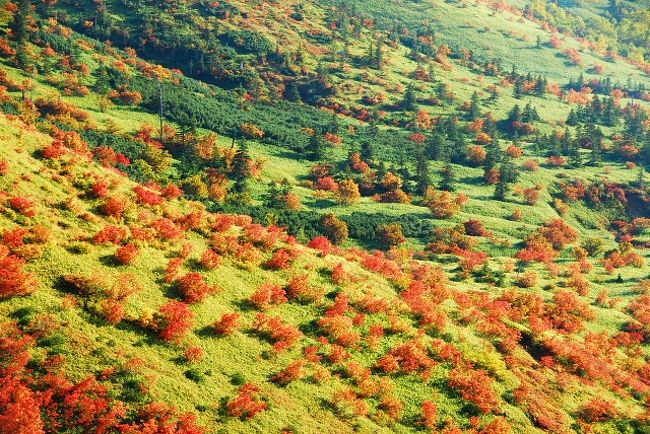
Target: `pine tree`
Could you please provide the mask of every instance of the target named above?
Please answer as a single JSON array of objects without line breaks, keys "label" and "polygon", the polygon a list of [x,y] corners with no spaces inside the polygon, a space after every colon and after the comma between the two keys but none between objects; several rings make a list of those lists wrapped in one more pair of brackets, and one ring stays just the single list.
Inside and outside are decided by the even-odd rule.
[{"label": "pine tree", "polygon": [[105,65],[101,65],[95,72],[96,80],[93,89],[96,93],[98,93],[102,95],[106,95],[111,89],[110,84],[110,78],[108,72],[108,70]]},{"label": "pine tree", "polygon": [[523,98],[522,97],[524,92],[523,83],[522,79],[518,78],[514,83],[513,88],[513,94],[514,98],[519,99]]},{"label": "pine tree", "polygon": [[596,132],[591,136],[592,142],[592,150],[591,154],[590,165],[595,166],[601,165],[602,157],[602,146],[603,142],[602,131],[599,136]]},{"label": "pine tree", "polygon": [[481,115],[479,103],[479,97],[477,92],[475,91],[472,96],[471,99],[470,107],[468,111],[468,115],[469,119],[473,121],[479,118]]},{"label": "pine tree", "polygon": [[638,188],[644,191],[646,188],[645,173],[645,169],[644,167],[640,167],[638,171],[637,180],[637,184]]},{"label": "pine tree", "polygon": [[247,183],[250,176],[251,176],[250,161],[247,144],[244,141],[239,147],[234,157],[232,165],[232,176],[235,181],[233,191],[237,193],[245,193],[248,189]]},{"label": "pine tree", "polygon": [[441,171],[441,176],[442,176],[441,180],[439,184],[439,189],[447,191],[455,191],[455,174],[452,164],[447,163]]},{"label": "pine tree", "polygon": [[430,179],[429,164],[426,153],[425,153],[423,147],[418,147],[417,158],[416,172],[417,184],[417,190],[419,194],[424,194],[431,183]]},{"label": "pine tree", "polygon": [[443,156],[448,156],[448,149],[446,137],[439,131],[435,130],[426,143],[427,154],[430,159],[437,160],[443,159]]},{"label": "pine tree", "polygon": [[408,111],[415,111],[417,108],[417,100],[413,83],[409,83],[406,90],[403,101],[402,102],[402,106],[403,110]]},{"label": "pine tree", "polygon": [[504,154],[499,169],[499,180],[495,188],[494,198],[501,201],[504,201],[512,183],[516,183],[518,176],[518,171],[511,158],[508,154]]},{"label": "pine tree", "polygon": [[18,8],[14,15],[11,28],[17,45],[16,58],[20,67],[24,69],[29,66],[29,60],[27,50],[27,45],[29,38],[29,24],[32,19],[32,4],[31,0],[20,0],[18,4]]},{"label": "pine tree", "polygon": [[372,143],[370,140],[366,140],[362,142],[361,147],[360,154],[362,159],[367,162],[369,163],[373,161],[374,155],[374,151]]},{"label": "pine tree", "polygon": [[322,160],[325,156],[326,150],[326,146],[324,140],[322,136],[319,132],[316,132],[310,137],[308,145],[306,149],[306,157],[312,161],[318,161]]},{"label": "pine tree", "polygon": [[434,63],[429,63],[428,68],[428,81],[431,82],[435,81],[435,70],[433,64]]},{"label": "pine tree", "polygon": [[567,125],[574,126],[576,126],[578,123],[578,119],[575,110],[572,108],[568,116],[566,121]]},{"label": "pine tree", "polygon": [[295,81],[291,81],[287,83],[284,94],[285,99],[291,102],[301,102],[301,96],[297,85]]}]

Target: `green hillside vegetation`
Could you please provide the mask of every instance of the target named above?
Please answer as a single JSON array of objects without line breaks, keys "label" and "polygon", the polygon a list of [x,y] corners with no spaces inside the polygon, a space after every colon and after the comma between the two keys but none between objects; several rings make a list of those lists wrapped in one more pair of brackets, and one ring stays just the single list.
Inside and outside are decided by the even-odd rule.
[{"label": "green hillside vegetation", "polygon": [[114,1],[0,1],[0,315],[0,433],[371,433],[384,432],[499,433],[647,433],[650,419],[650,293],[649,278],[650,212],[646,171],[650,164],[650,81],[642,2],[546,4],[538,2],[347,1],[301,2]]}]

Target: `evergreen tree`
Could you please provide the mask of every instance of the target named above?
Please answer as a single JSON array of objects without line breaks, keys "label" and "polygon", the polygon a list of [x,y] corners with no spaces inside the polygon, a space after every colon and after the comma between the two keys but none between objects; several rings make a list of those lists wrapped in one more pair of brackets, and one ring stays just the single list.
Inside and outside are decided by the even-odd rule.
[{"label": "evergreen tree", "polygon": [[567,128],[565,128],[564,133],[562,137],[560,142],[561,152],[564,155],[570,155],[573,147],[572,139],[570,130]]},{"label": "evergreen tree", "polygon": [[17,45],[16,54],[16,58],[20,67],[25,68],[29,67],[29,62],[27,50],[27,45],[29,37],[29,24],[32,19],[32,4],[31,0],[20,0],[18,4],[18,8],[14,15],[11,28]]},{"label": "evergreen tree", "polygon": [[419,194],[424,194],[431,183],[430,179],[429,164],[426,153],[422,147],[419,147],[417,154],[416,176],[417,184],[417,190]]},{"label": "evergreen tree", "polygon": [[301,96],[297,85],[295,81],[291,81],[287,83],[284,94],[285,99],[291,102],[301,102]]},{"label": "evergreen tree", "polygon": [[514,82],[513,89],[513,94],[514,98],[519,99],[521,99],[524,93],[523,80],[519,78]]},{"label": "evergreen tree", "polygon": [[406,90],[401,106],[402,106],[403,110],[408,111],[415,111],[417,108],[417,99],[415,93],[415,89],[413,83],[409,83]]},{"label": "evergreen tree", "polygon": [[468,116],[471,121],[478,119],[481,115],[479,103],[479,97],[477,92],[475,91],[472,96],[471,99],[470,107],[468,111]]},{"label": "evergreen tree", "polygon": [[108,72],[108,70],[105,65],[101,65],[95,72],[96,79],[93,88],[94,91],[102,95],[106,95],[111,89],[110,84],[110,78]]},{"label": "evergreen tree", "polygon": [[447,191],[455,191],[455,174],[452,164],[447,163],[441,171],[441,176],[442,176],[441,180],[439,184],[439,189]]},{"label": "evergreen tree", "polygon": [[575,110],[572,108],[568,116],[566,121],[567,125],[574,126],[576,126],[578,123],[578,119]]},{"label": "evergreen tree", "polygon": [[[592,150],[591,154],[590,165],[595,166],[601,165],[602,157],[602,149],[603,139],[602,132],[599,134],[595,131],[590,138],[591,140]],[[600,131],[599,129],[596,131]]]},{"label": "evergreen tree", "polygon": [[427,156],[431,159],[435,160],[439,160],[443,158],[443,156],[448,155],[448,150],[447,141],[445,135],[436,129],[426,142],[426,146]]},{"label": "evergreen tree", "polygon": [[433,82],[435,79],[435,70],[433,64],[434,63],[429,63],[428,68],[428,81]]},{"label": "evergreen tree", "polygon": [[646,189],[645,173],[645,169],[644,167],[640,167],[638,171],[637,180],[637,185],[639,189],[644,190]]},{"label": "evergreen tree", "polygon": [[232,167],[232,176],[235,182],[232,190],[236,193],[244,193],[248,191],[248,180],[251,175],[250,163],[250,157],[246,143],[242,142],[234,157]]},{"label": "evergreen tree", "polygon": [[518,176],[518,171],[511,158],[508,154],[504,154],[499,169],[499,180],[495,188],[494,198],[501,201],[504,201],[512,183],[516,183]]},{"label": "evergreen tree", "polygon": [[498,138],[487,146],[487,151],[485,160],[483,166],[485,170],[489,170],[497,166],[497,165],[501,160],[502,153],[500,147]]},{"label": "evergreen tree", "polygon": [[306,156],[309,160],[314,161],[318,161],[322,160],[325,156],[326,150],[326,145],[324,140],[322,136],[319,132],[315,132],[310,138],[306,150]]}]

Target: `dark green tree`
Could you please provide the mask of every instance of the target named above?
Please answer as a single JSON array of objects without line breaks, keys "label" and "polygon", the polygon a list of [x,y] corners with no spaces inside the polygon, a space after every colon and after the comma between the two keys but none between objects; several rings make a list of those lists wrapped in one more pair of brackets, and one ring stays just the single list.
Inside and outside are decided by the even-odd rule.
[{"label": "dark green tree", "polygon": [[29,25],[32,19],[32,4],[31,0],[19,0],[18,8],[14,15],[11,27],[16,44],[16,58],[18,63],[21,68],[25,68],[29,66],[30,61],[27,51],[27,46],[29,38]]},{"label": "dark green tree", "polygon": [[419,146],[417,154],[416,176],[417,184],[417,190],[419,194],[424,194],[431,183],[430,177],[429,164],[425,150]]},{"label": "dark green tree", "polygon": [[305,153],[306,157],[312,161],[320,161],[325,157],[326,153],[326,145],[322,135],[318,132],[315,132],[310,138]]},{"label": "dark green tree", "polygon": [[409,83],[406,89],[403,100],[401,104],[402,109],[406,111],[415,111],[417,108],[417,98],[415,93],[415,89],[413,83]]},{"label": "dark green tree", "polygon": [[441,171],[441,180],[438,187],[442,190],[449,191],[455,191],[455,185],[456,181],[455,172],[451,164],[447,163]]},{"label": "dark green tree", "polygon": [[232,190],[236,193],[244,193],[248,191],[248,180],[251,176],[250,161],[250,157],[247,144],[242,141],[233,159],[232,172],[232,176],[235,182]]}]

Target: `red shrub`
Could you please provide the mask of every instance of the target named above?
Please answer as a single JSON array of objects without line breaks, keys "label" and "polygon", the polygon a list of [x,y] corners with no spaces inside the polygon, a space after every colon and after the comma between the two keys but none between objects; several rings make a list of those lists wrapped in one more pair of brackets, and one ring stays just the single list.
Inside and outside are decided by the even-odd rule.
[{"label": "red shrub", "polygon": [[559,156],[552,156],[547,158],[547,164],[548,166],[557,168],[558,167],[563,167],[566,163],[566,158]]},{"label": "red shrub", "polygon": [[297,252],[294,250],[289,250],[282,248],[275,251],[271,259],[268,260],[265,264],[266,267],[273,270],[283,270],[289,268],[297,256]]},{"label": "red shrub", "polygon": [[177,277],[179,271],[184,262],[183,258],[173,258],[168,262],[164,279],[165,283],[170,283],[174,281]]},{"label": "red shrub", "polygon": [[107,225],[101,230],[93,237],[93,242],[96,244],[108,244],[106,243],[121,244],[125,240],[128,234],[127,230],[123,227],[111,225]]},{"label": "red shrub", "polygon": [[331,278],[334,284],[340,285],[348,281],[350,277],[348,273],[346,272],[342,263],[339,263],[332,269],[331,274]]},{"label": "red shrub", "polygon": [[595,398],[584,404],[580,411],[579,418],[586,422],[593,423],[602,422],[614,418],[618,413],[614,402],[605,400],[600,398]]},{"label": "red shrub", "polygon": [[527,204],[531,206],[535,205],[537,202],[539,198],[539,191],[535,188],[528,188],[523,191],[524,199],[526,203]]},{"label": "red shrub", "polygon": [[116,197],[108,197],[105,201],[101,208],[102,213],[106,216],[117,218],[121,218],[126,208],[126,202],[124,198]]},{"label": "red shrub", "polygon": [[208,285],[201,274],[196,272],[191,272],[178,279],[176,287],[185,302],[191,304],[200,302],[210,295],[216,292],[216,288]]},{"label": "red shrub", "polygon": [[418,340],[414,340],[400,345],[394,348],[377,363],[378,368],[388,373],[396,372],[411,373],[419,372],[426,377],[430,370],[436,363],[430,358],[424,344]]},{"label": "red shrub", "polygon": [[117,250],[115,254],[115,259],[119,264],[125,265],[132,264],[139,255],[140,251],[137,245],[130,243],[122,247]]},{"label": "red shrub", "polygon": [[17,379],[9,378],[3,380],[3,384],[0,390],[0,434],[41,434],[45,433],[43,420],[41,418],[40,397]]},{"label": "red shrub", "polygon": [[234,312],[232,313],[224,314],[218,321],[214,323],[213,328],[215,333],[219,335],[225,336],[233,333],[239,328],[239,324],[240,314]]},{"label": "red shrub", "polygon": [[404,405],[402,401],[395,397],[390,395],[384,395],[381,400],[379,406],[381,409],[385,411],[390,418],[396,421],[400,421]]},{"label": "red shrub", "polygon": [[202,254],[200,262],[203,267],[208,270],[213,270],[217,268],[221,265],[222,260],[221,256],[213,250],[209,249]]},{"label": "red shrub", "polygon": [[152,223],[151,227],[155,229],[159,238],[166,240],[176,240],[182,237],[183,233],[181,228],[174,224],[174,222],[166,218],[160,218]]},{"label": "red shrub", "polygon": [[0,245],[0,299],[30,294],[37,289],[38,283],[33,274],[24,271],[25,262],[20,258],[8,254],[7,249]]},{"label": "red shrub", "polygon": [[482,370],[478,370],[467,367],[457,366],[450,372],[449,385],[458,391],[465,401],[472,403],[483,413],[487,413],[497,408],[497,396],[492,388],[492,380],[486,372]]},{"label": "red shrub", "polygon": [[473,146],[468,149],[467,156],[470,163],[474,166],[478,166],[482,165],[485,160],[487,156],[486,150],[481,146]]},{"label": "red shrub", "polygon": [[157,192],[150,190],[150,189],[140,185],[138,185],[133,189],[136,194],[137,199],[139,204],[148,205],[159,205],[163,203],[163,199]]},{"label": "red shrub", "polygon": [[437,407],[435,403],[427,400],[422,403],[422,414],[421,425],[427,429],[431,429],[436,427],[438,418],[438,412]]},{"label": "red shrub", "polygon": [[167,199],[175,199],[181,197],[183,193],[181,189],[173,183],[169,183],[162,191],[162,196]]},{"label": "red shrub", "polygon": [[59,159],[65,155],[67,151],[62,142],[56,139],[52,144],[46,147],[41,150],[41,155],[46,159],[55,160]]},{"label": "red shrub", "polygon": [[318,321],[318,325],[325,331],[330,338],[338,344],[345,347],[355,347],[360,343],[361,339],[359,333],[354,331],[353,325],[354,327],[353,321],[350,317],[339,315],[335,316],[329,316],[322,318]]},{"label": "red shrub", "polygon": [[193,326],[194,315],[187,304],[177,301],[171,301],[161,307],[156,316],[156,329],[160,337],[165,340],[177,342],[190,331]]},{"label": "red shrub", "polygon": [[594,318],[594,314],[587,303],[582,302],[574,292],[563,290],[565,291],[557,291],[553,296],[554,305],[549,311],[549,316],[554,327],[562,331],[569,333],[575,333],[581,331],[584,327],[584,320],[589,320]]},{"label": "red shrub", "polygon": [[197,346],[192,346],[187,348],[184,352],[184,356],[185,360],[191,363],[195,363],[200,361],[203,359],[204,355],[204,351],[201,347]]},{"label": "red shrub", "polygon": [[269,404],[259,399],[260,388],[250,383],[247,383],[240,388],[238,395],[227,403],[227,412],[229,416],[244,419],[251,419],[257,414],[267,409]]},{"label": "red shrub", "polygon": [[9,202],[10,207],[15,211],[27,217],[33,217],[36,215],[36,211],[34,209],[35,203],[31,200],[26,198],[20,197],[13,197]]},{"label": "red shrub", "polygon": [[286,287],[286,291],[290,299],[295,299],[304,302],[312,302],[320,300],[324,295],[324,289],[314,286],[309,283],[309,275],[305,273],[296,276],[291,279]]},{"label": "red shrub", "polygon": [[326,256],[331,252],[333,245],[327,237],[319,236],[314,238],[309,242],[308,247],[317,250],[321,252],[322,256]]},{"label": "red shrub", "polygon": [[284,386],[303,377],[304,373],[304,361],[300,360],[297,360],[288,365],[285,369],[276,374],[272,377],[272,381],[280,385]]},{"label": "red shrub", "polygon": [[100,312],[103,317],[108,323],[112,325],[116,325],[120,323],[124,318],[125,314],[125,310],[124,303],[120,300],[113,298],[108,298],[100,301]]},{"label": "red shrub", "polygon": [[274,342],[274,348],[278,351],[284,351],[296,343],[303,335],[296,327],[286,324],[278,317],[270,317],[264,314],[258,314],[256,317],[255,329],[262,334]]},{"label": "red shrub", "polygon": [[539,229],[539,233],[545,237],[555,250],[562,250],[568,244],[570,244],[577,240],[578,234],[573,228],[560,219],[554,219],[547,223],[543,227]]},{"label": "red shrub", "polygon": [[484,237],[488,235],[488,233],[484,226],[482,222],[478,220],[470,220],[464,223],[465,233],[470,236]]},{"label": "red shrub", "polygon": [[98,198],[103,198],[107,196],[109,187],[109,183],[103,180],[97,180],[91,187],[91,193],[93,197]]},{"label": "red shrub", "polygon": [[533,172],[539,170],[539,164],[537,161],[533,160],[526,160],[522,165],[522,166],[526,171]]},{"label": "red shrub", "polygon": [[279,285],[269,284],[267,283],[258,288],[256,292],[252,294],[249,300],[257,309],[267,309],[272,305],[276,305],[288,302],[285,290]]}]

